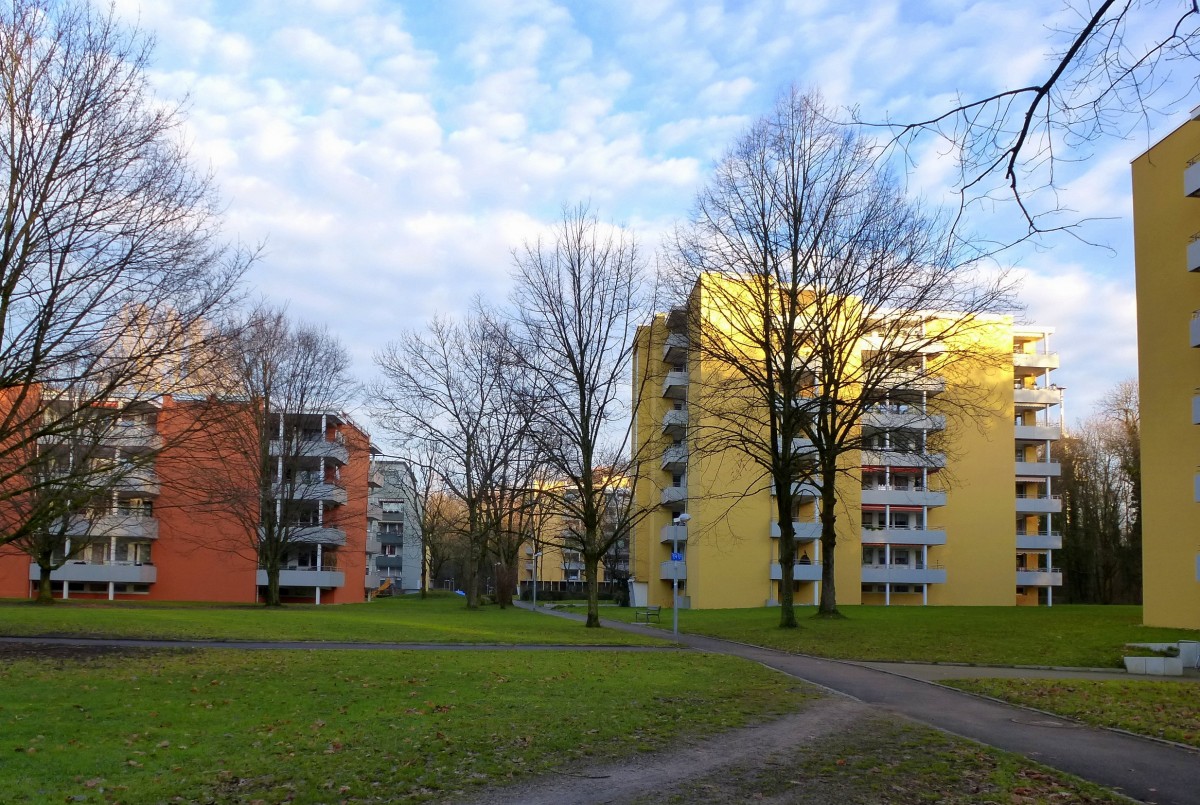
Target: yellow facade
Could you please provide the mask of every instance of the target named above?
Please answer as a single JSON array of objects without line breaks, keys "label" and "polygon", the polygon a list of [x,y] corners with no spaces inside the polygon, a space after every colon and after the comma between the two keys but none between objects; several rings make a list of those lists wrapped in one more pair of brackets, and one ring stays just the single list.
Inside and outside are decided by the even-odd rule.
[{"label": "yellow facade", "polygon": [[[1049,329],[1017,329],[1007,317],[996,317],[971,330],[991,359],[968,365],[949,361],[938,383],[897,390],[879,401],[864,419],[864,428],[878,427],[881,440],[899,433],[882,425],[896,415],[923,422],[921,461],[903,461],[890,443],[846,457],[846,474],[838,476],[836,587],[838,604],[1012,605],[1016,603],[1051,603],[1062,576],[1053,570],[1052,555],[1061,544],[1053,519],[1061,508],[1049,488],[1049,479],[1059,474],[1051,449],[1060,429],[1055,415],[1062,393],[1048,382],[1058,357],[1049,351]],[[705,431],[710,409],[697,395],[711,394],[720,379],[707,350],[693,350],[688,311],[659,314],[638,332],[634,369],[636,443],[644,465],[636,486],[637,504],[656,510],[635,528],[631,548],[633,603],[672,606],[673,546],[679,548],[681,606],[697,608],[755,607],[777,603],[779,578],[776,500],[761,468],[736,449],[704,449],[694,434]],[[794,517],[797,545],[794,598],[798,605],[818,603],[821,581],[820,529],[816,489],[802,485]],[[722,331],[721,314],[707,298],[700,283],[688,303],[716,328],[705,327],[705,338]],[[969,395],[991,411],[981,420],[959,421],[943,412],[960,410],[955,395]],[[684,511],[691,517],[684,525],[673,525]],[[938,354],[926,357],[937,372]]]},{"label": "yellow facade", "polygon": [[1200,629],[1200,365],[1200,241],[1191,239],[1200,231],[1200,114],[1188,121],[1132,163],[1140,391],[1144,620],[1147,625]]}]

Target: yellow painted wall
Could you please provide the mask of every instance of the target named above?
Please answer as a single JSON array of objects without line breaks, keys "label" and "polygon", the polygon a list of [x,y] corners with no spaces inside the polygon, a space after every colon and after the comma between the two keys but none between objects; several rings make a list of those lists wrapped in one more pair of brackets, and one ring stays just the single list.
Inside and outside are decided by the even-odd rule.
[{"label": "yellow painted wall", "polygon": [[1189,346],[1189,325],[1194,311],[1200,308],[1200,272],[1187,271],[1186,250],[1189,238],[1200,231],[1200,198],[1186,198],[1183,189],[1186,162],[1200,154],[1200,122],[1190,120],[1132,163],[1138,328],[1143,506],[1143,562],[1144,620],[1147,625],[1200,629],[1200,583],[1197,579],[1197,557],[1200,552],[1200,505],[1195,502],[1194,481],[1200,461],[1200,427],[1191,421],[1192,394],[1200,384],[1200,350]]}]

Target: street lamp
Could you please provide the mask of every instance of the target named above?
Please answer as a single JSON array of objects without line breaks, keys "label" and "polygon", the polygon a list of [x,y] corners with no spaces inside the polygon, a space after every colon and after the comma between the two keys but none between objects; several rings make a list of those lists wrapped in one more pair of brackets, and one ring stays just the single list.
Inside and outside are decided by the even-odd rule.
[{"label": "street lamp", "polygon": [[673,598],[673,635],[678,637],[678,614],[680,604],[678,590],[678,573],[681,560],[681,555],[678,549],[679,535],[678,529],[682,527],[686,536],[687,523],[692,518],[686,512],[673,519],[674,528],[672,532],[672,576]]},{"label": "street lamp", "polygon": [[537,564],[538,558],[542,556],[542,552],[538,551],[533,554],[533,573],[532,584],[533,588],[532,595],[532,601],[533,609],[536,610],[537,606],[537,589],[538,581]]}]

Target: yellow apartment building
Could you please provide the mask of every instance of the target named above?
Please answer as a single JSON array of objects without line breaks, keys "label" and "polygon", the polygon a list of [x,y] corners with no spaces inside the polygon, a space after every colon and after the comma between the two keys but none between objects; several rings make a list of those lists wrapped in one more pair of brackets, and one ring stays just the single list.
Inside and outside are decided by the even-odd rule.
[{"label": "yellow apartment building", "polygon": [[[1051,380],[1059,358],[1050,348],[1051,328],[1015,327],[1009,317],[995,316],[973,330],[997,359],[963,377],[961,364],[939,376],[937,346],[922,351],[910,382],[899,381],[873,404],[861,421],[864,450],[847,456],[846,472],[838,477],[836,584],[838,604],[977,605],[1051,604],[1062,578],[1052,559],[1062,540],[1056,522],[1062,503],[1050,488],[1061,468],[1052,455],[1059,436],[1062,392]],[[770,480],[737,449],[703,450],[696,437],[708,409],[698,395],[710,394],[712,366],[695,350],[688,309],[658,314],[637,332],[634,375],[636,440],[647,466],[635,487],[639,505],[657,509],[634,528],[630,553],[632,603],[671,606],[673,574],[678,574],[682,607],[698,608],[756,607],[775,604],[779,598],[778,526]],[[822,572],[818,490],[812,484],[798,484],[793,521],[797,544],[794,595],[796,604],[818,604]],[[981,421],[957,422],[950,401],[968,388],[995,410]],[[701,282],[687,304],[706,305]],[[862,342],[863,353],[883,347],[869,338]]]},{"label": "yellow apartment building", "polygon": [[1140,392],[1144,620],[1147,625],[1200,629],[1200,353],[1200,111],[1196,109],[1189,120],[1132,162]]}]

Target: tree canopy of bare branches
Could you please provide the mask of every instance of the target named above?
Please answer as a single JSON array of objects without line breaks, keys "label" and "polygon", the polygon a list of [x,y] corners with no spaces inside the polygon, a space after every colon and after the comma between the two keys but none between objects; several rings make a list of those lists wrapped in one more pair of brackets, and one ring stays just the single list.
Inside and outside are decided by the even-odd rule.
[{"label": "tree canopy of bare branches", "polygon": [[[283,310],[262,307],[231,319],[225,324],[226,372],[222,377],[216,405],[225,415],[207,419],[203,432],[192,437],[187,444],[201,458],[188,480],[198,494],[200,507],[223,511],[242,525],[241,537],[230,531],[233,544],[207,546],[218,549],[254,551],[267,577],[265,604],[280,606],[280,571],[294,552],[331,548],[341,541],[326,529],[333,521],[330,499],[336,496],[341,461],[325,456],[330,414],[338,418],[359,391],[349,371],[350,359],[344,347],[323,328],[293,322]],[[334,566],[333,557],[327,557],[316,565]]]},{"label": "tree canopy of bare branches", "polygon": [[934,138],[940,155],[957,159],[956,189],[960,192],[961,212],[974,205],[1007,199],[1015,203],[1030,235],[1070,227],[1079,222],[1064,210],[1058,194],[1058,175],[1064,164],[1088,157],[1092,144],[1104,138],[1127,136],[1150,116],[1171,111],[1195,92],[1200,76],[1196,69],[1200,43],[1200,7],[1195,0],[1067,0],[1064,4],[1066,20],[1049,33],[1053,43],[1044,72],[1038,79],[976,98],[961,98],[956,106],[919,121],[883,123],[910,157],[915,145]]},{"label": "tree canopy of bare branches", "polygon": [[513,303],[517,325],[514,336],[522,341],[525,366],[535,380],[535,441],[553,476],[545,491],[570,525],[562,531],[562,547],[579,553],[583,560],[588,602],[587,627],[598,627],[599,565],[618,540],[626,537],[635,513],[630,485],[636,481],[639,463],[635,455],[632,461],[629,374],[636,324],[649,312],[651,295],[645,269],[631,233],[602,225],[586,204],[564,209],[551,239],[530,242],[517,252]]},{"label": "tree canopy of bare branches", "polygon": [[520,370],[521,362],[507,325],[479,309],[461,322],[435,317],[424,332],[410,332],[378,353],[375,358],[384,378],[371,392],[375,415],[409,452],[436,455],[432,466],[439,474],[440,487],[462,503],[465,509],[465,590],[468,608],[476,608],[480,602],[479,575],[489,547],[494,547],[512,506],[524,507],[530,493],[531,463],[536,459],[532,449],[530,396]]},{"label": "tree canopy of bare branches", "polygon": [[[692,358],[703,366],[701,384],[688,392],[689,420],[690,437],[698,452],[737,451],[761,471],[762,483],[773,487],[781,536],[779,540],[781,627],[795,627],[792,585],[796,546],[792,524],[797,485],[804,481],[819,488],[822,556],[821,613],[836,614],[834,565],[839,477],[859,467],[858,453],[873,446],[869,440],[909,430],[924,413],[927,393],[954,364],[1004,359],[983,350],[975,334],[988,326],[988,316],[1008,307],[1010,289],[1002,277],[987,279],[965,265],[947,219],[906,198],[895,179],[878,169],[871,143],[833,122],[819,96],[790,91],[731,148],[698,198],[691,224],[677,232],[675,263],[683,287],[692,289],[688,303]],[[886,419],[864,428],[865,414],[894,395],[904,394],[920,405],[905,407],[913,423]],[[925,455],[924,440],[907,446],[911,453]],[[968,401],[960,397],[961,411],[971,413]]]},{"label": "tree canopy of bare branches", "polygon": [[137,411],[169,394],[187,391],[208,356],[212,330],[206,325],[233,301],[250,256],[222,241],[215,195],[208,178],[192,169],[180,141],[178,110],[152,97],[145,74],[151,44],[142,36],[84,2],[13,1],[0,9],[0,387],[6,391],[0,418],[0,501],[10,506],[0,543],[60,535],[49,541],[61,555],[67,532],[85,538],[91,516],[81,508],[101,503],[127,472],[150,459],[152,452],[122,454],[112,438],[118,411]]}]

